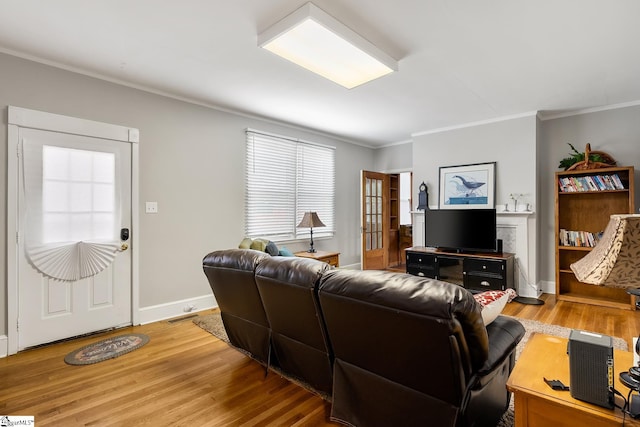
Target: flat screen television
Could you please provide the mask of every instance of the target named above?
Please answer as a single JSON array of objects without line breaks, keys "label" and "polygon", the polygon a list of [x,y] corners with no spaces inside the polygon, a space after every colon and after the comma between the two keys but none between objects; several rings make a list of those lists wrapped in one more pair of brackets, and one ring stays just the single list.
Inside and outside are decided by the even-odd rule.
[{"label": "flat screen television", "polygon": [[425,246],[460,252],[497,252],[496,223],[496,209],[448,209],[432,210],[426,209],[425,214]]}]

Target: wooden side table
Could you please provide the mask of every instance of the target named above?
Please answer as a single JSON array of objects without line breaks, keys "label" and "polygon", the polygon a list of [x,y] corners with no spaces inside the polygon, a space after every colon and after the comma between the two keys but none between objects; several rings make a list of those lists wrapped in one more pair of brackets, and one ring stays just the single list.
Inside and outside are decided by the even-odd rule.
[{"label": "wooden side table", "polygon": [[325,262],[335,267],[339,267],[339,252],[333,252],[321,251],[319,250],[313,253],[304,251],[302,252],[297,252],[293,255],[300,257],[310,258]]},{"label": "wooden side table", "polygon": [[[620,409],[609,409],[572,398],[569,391],[553,390],[544,382],[543,378],[560,380],[564,384],[570,386],[569,375],[569,358],[567,354],[568,339],[542,334],[533,334],[528,342],[507,382],[507,389],[514,393],[515,427],[525,427],[546,426],[563,427],[586,426],[592,427],[621,426],[623,421],[623,415]],[[620,383],[618,374],[633,365],[633,353],[614,349],[615,388],[626,396],[629,389]],[[624,419],[624,426],[640,426],[640,420],[635,420],[627,415]]]}]

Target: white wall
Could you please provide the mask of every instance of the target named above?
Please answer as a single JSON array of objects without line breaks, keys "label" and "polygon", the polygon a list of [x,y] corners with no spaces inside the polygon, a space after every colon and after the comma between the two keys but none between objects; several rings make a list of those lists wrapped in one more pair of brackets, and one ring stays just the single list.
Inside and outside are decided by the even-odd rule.
[{"label": "white wall", "polygon": [[[136,128],[140,129],[140,211],[144,212],[144,201],[158,201],[159,213],[154,215],[140,214],[140,302],[142,308],[151,309],[179,301],[210,296],[211,291],[202,270],[202,257],[212,250],[236,247],[243,235],[245,129],[249,127],[336,146],[336,237],[332,239],[319,239],[315,242],[318,249],[341,251],[341,265],[355,264],[360,261],[359,226],[359,170],[374,168],[374,150],[351,144],[318,134],[200,106],[88,77],[0,53],[0,110],[2,114],[0,129],[0,142],[4,148],[7,143],[7,106],[11,105]],[[6,225],[6,149],[0,149],[0,166],[5,172],[0,175],[0,217]],[[0,337],[6,333],[6,282],[0,295]],[[0,244],[2,280],[6,280],[6,248]],[[288,246],[292,250],[306,249],[308,241]],[[1,241],[6,241],[6,226],[0,228]]]}]

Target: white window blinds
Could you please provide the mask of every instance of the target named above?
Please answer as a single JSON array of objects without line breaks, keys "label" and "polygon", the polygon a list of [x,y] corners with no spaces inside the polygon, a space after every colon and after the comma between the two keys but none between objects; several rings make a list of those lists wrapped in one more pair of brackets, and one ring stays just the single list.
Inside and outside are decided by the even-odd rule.
[{"label": "white window blinds", "polygon": [[326,227],[314,228],[314,237],[334,236],[335,179],[335,148],[250,130],[247,130],[245,222],[245,234],[249,237],[261,237],[276,241],[309,238],[309,228],[296,228],[306,211],[315,211]]}]

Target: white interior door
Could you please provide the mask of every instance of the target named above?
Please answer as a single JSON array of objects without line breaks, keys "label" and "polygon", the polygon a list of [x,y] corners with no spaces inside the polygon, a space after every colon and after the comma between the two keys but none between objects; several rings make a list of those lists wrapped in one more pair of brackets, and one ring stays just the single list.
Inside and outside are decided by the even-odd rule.
[{"label": "white interior door", "polygon": [[19,128],[18,209],[17,291],[18,295],[18,349],[105,329],[132,324],[131,240],[123,238],[121,229],[131,230],[131,156],[132,144],[127,142],[25,128]]}]

